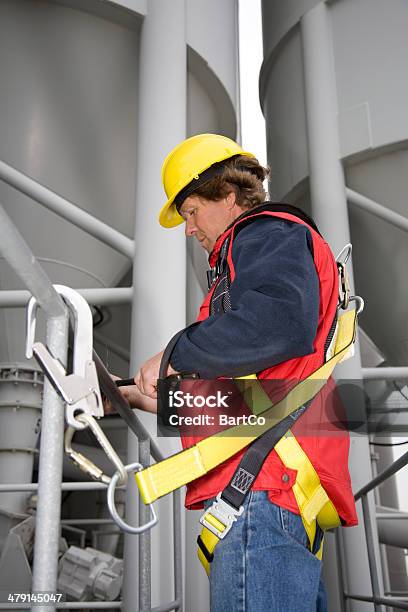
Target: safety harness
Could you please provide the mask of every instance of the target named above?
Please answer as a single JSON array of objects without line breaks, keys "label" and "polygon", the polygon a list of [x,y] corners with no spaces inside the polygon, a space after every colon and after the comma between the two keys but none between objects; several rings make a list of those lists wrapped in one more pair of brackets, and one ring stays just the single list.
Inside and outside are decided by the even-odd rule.
[{"label": "safety harness", "polygon": [[[152,519],[144,525],[135,527],[126,524],[115,510],[114,493],[117,482],[126,483],[128,472],[137,470],[135,478],[144,503],[151,504],[157,499],[204,475],[241,451],[247,449],[230,481],[199,520],[203,528],[198,540],[198,555],[208,574],[217,543],[227,535],[237,518],[242,514],[244,501],[271,450],[275,449],[284,465],[297,473],[293,489],[312,552],[318,524],[323,531],[340,525],[338,513],[323,487],[313,465],[292,432],[293,425],[304,413],[325,384],[337,364],[351,356],[356,335],[357,317],[363,308],[363,300],[356,296],[350,297],[345,265],[351,251],[351,245],[347,245],[338,258],[339,286],[339,298],[336,317],[326,340],[325,349],[326,362],[291,389],[277,403],[273,403],[255,374],[234,380],[252,413],[265,417],[263,423],[238,425],[201,440],[190,448],[163,460],[157,447],[151,442],[152,453],[158,462],[144,470],[140,464],[123,465],[95,420],[103,414],[98,378],[102,388],[115,402],[116,407],[131,429],[141,438],[147,437],[147,433],[134,415],[96,354],[92,352],[92,316],[88,305],[78,293],[67,287],[56,286],[75,316],[73,372],[68,373],[41,342],[34,342],[37,301],[31,297],[27,312],[27,357],[35,356],[47,376],[66,403],[66,415],[68,426],[65,438],[67,452],[76,463],[92,477],[108,483],[108,503],[113,519],[121,528],[130,533],[142,533],[156,524],[157,518],[152,506]],[[89,426],[117,470],[111,479],[88,459],[71,448],[73,432]],[[213,287],[213,308],[227,309],[232,307],[224,296],[216,305],[217,287],[221,281],[228,290],[230,281],[228,267],[220,265]],[[167,370],[166,363],[181,332],[172,339],[164,353],[161,369],[162,376]],[[358,302],[357,308],[346,310],[352,301]],[[231,249],[231,241],[223,253],[224,257]],[[322,556],[320,548],[316,556]],[[221,291],[219,295],[230,295]]]},{"label": "safety harness", "polygon": [[[243,449],[248,447],[226,488],[218,494],[212,505],[205,511],[200,520],[203,528],[198,538],[198,556],[208,575],[216,546],[228,533],[237,519],[243,513],[243,503],[270,452],[275,449],[284,465],[297,472],[293,491],[312,551],[318,525],[323,530],[340,526],[340,519],[335,507],[321,484],[319,477],[310,460],[290,429],[307,409],[313,399],[323,387],[337,364],[351,356],[356,334],[357,315],[362,309],[362,299],[357,297],[350,297],[345,264],[352,249],[349,245],[345,261],[338,261],[339,281],[339,299],[337,312],[325,344],[325,354],[330,356],[323,365],[289,391],[283,399],[273,404],[254,374],[236,381],[253,413],[265,417],[265,425],[238,425],[204,439],[187,449],[139,472],[135,476],[144,503],[150,503],[179,487],[204,475]],[[229,297],[230,274],[225,262],[230,246],[228,238],[222,245],[215,272],[210,279],[214,286],[210,306],[210,313],[224,312],[231,308]],[[359,308],[340,313],[346,309],[351,301],[359,302]],[[246,393],[244,379],[250,379],[250,394]],[[180,333],[168,345],[167,355],[179,337]],[[302,216],[302,220],[318,231],[312,221]],[[299,216],[299,210],[290,207],[289,214]],[[322,544],[316,554],[321,559]],[[285,208],[282,212],[288,212],[288,205],[277,205]]]}]

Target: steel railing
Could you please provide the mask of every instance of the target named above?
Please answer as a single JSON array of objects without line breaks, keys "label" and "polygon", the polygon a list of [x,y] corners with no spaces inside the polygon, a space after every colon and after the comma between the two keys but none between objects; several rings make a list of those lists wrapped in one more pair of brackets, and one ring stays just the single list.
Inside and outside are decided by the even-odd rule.
[{"label": "steel railing", "polygon": [[[361,500],[366,537],[369,566],[372,590],[373,596],[345,592],[343,583],[343,593],[344,599],[369,602],[374,604],[374,608],[375,612],[381,612],[381,605],[386,605],[391,606],[396,609],[408,610],[408,597],[391,596],[381,592],[379,576],[380,571],[375,550],[375,538],[373,532],[371,511],[367,496],[372,491],[408,464],[408,452],[407,452],[374,478],[357,492],[355,496],[356,501]],[[344,568],[340,567],[340,574],[344,577]],[[339,557],[340,566],[342,565],[342,559],[340,554]]]},{"label": "steel railing", "polygon": [[[175,571],[175,599],[167,604],[149,609],[152,612],[165,612],[175,610],[177,611],[182,609],[182,593],[181,572],[182,570],[180,508],[181,504],[180,491],[173,492],[173,512]],[[122,601],[110,601],[62,602],[54,606],[55,609],[82,609],[85,607],[88,609],[101,609],[122,608]],[[86,482],[61,482],[61,491],[80,491],[85,492],[93,490],[106,490],[107,484],[91,481]],[[38,483],[9,483],[7,484],[0,484],[0,493],[5,492],[29,492],[38,490]],[[65,519],[59,521],[61,526],[70,525],[99,525],[114,524],[113,519],[85,519]],[[18,604],[16,603],[0,602],[0,609],[27,609],[27,603]],[[49,612],[52,608],[47,604],[47,609]],[[118,486],[117,489],[124,489],[124,486]],[[140,587],[144,583],[139,583]],[[37,611],[39,606],[34,609]],[[118,533],[117,529],[114,533]],[[54,591],[58,590],[54,587]],[[44,589],[49,591],[52,589]]]}]

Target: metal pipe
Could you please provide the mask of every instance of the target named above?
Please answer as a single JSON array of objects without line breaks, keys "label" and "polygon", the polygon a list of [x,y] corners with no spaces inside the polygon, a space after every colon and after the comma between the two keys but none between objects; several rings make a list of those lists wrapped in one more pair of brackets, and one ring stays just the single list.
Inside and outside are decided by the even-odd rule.
[{"label": "metal pipe", "polygon": [[[383,512],[377,512],[375,517],[379,520],[407,520],[408,518],[408,513],[396,511],[395,514],[390,512],[389,513]],[[404,546],[405,549],[408,546]]]},{"label": "metal pipe", "polygon": [[337,528],[334,533],[335,535],[336,548],[338,563],[338,586],[341,599],[340,600],[340,606],[341,612],[346,612],[346,600],[345,593],[348,588],[347,579],[345,572],[345,562],[344,545],[341,531]]},{"label": "metal pipe", "polygon": [[135,250],[134,241],[119,232],[83,210],[82,209],[26,175],[2,161],[0,161],[0,179],[10,185],[55,213],[124,255],[131,259],[134,257]]},{"label": "metal pipe", "polygon": [[[88,303],[102,306],[126,304],[131,303],[133,295],[133,287],[117,287],[113,288],[100,288],[76,289],[87,301]],[[0,307],[26,307],[31,295],[30,291],[20,290],[0,290]]]},{"label": "metal pipe", "polygon": [[402,468],[408,464],[408,452],[407,452],[399,458],[388,468],[382,472],[375,478],[370,481],[355,494],[356,501],[364,496],[368,493]]},{"label": "metal pipe", "polygon": [[[408,545],[408,514],[405,512],[405,516],[381,515],[376,514],[378,532],[380,542],[395,549],[407,549]],[[401,564],[400,571],[405,574],[406,572],[406,568],[405,564]],[[405,561],[405,554],[401,550],[402,556],[402,560]],[[390,584],[387,590],[391,590]],[[406,521],[401,524],[401,520]]]},{"label": "metal pipe", "polygon": [[[384,595],[388,589],[390,591],[390,574],[389,557],[387,548],[383,543],[380,536],[380,525],[377,520],[377,529],[380,545],[380,552],[382,576],[384,590],[382,594]],[[371,460],[373,477],[377,476],[379,472],[379,466],[380,454],[377,452],[371,452]],[[377,510],[380,503],[380,491],[378,487],[373,491],[373,495],[375,504],[375,518],[377,515]],[[392,484],[391,480],[388,480],[387,484],[392,488]],[[387,606],[385,612],[392,612],[392,610]],[[400,566],[405,565],[403,562]],[[402,552],[401,550],[396,552]],[[371,436],[370,439],[372,441]]]},{"label": "metal pipe", "polygon": [[181,605],[181,600],[175,600],[167,604],[165,604],[152,608],[151,612],[169,612],[173,610],[179,610]]},{"label": "metal pipe", "polygon": [[[187,47],[186,0],[149,0],[140,35],[139,68],[138,131],[137,148],[138,172],[136,184],[134,237],[136,250],[133,267],[134,300],[132,306],[131,351],[130,377],[134,375],[145,360],[161,350],[176,331],[186,326],[186,249],[183,228],[175,228],[171,231],[163,231],[157,221],[157,203],[164,199],[159,177],[163,161],[170,150],[186,137],[187,95]],[[172,558],[172,533],[168,531],[166,523],[162,520],[152,534],[152,557],[158,561],[157,571],[151,577],[153,596],[162,599],[165,593],[173,592],[173,573],[160,559]],[[125,612],[133,612],[137,598],[137,587],[134,577],[138,569],[138,556],[136,538],[125,534],[125,555],[123,599]],[[128,462],[134,461],[138,451],[138,442],[132,434],[128,437]],[[169,454],[179,451],[179,443],[170,439],[160,439],[160,446]],[[143,414],[139,418],[152,433],[157,429],[154,415]],[[131,519],[136,518],[138,504],[129,495],[127,501],[127,516]],[[164,101],[157,91],[172,91],[172,95]],[[168,270],[177,270],[177,274],[169,274]],[[140,252],[151,256],[139,257]],[[153,256],[160,252],[164,257]],[[163,296],[172,296],[164,301]],[[143,301],[137,298],[143,294]],[[167,499],[160,507],[167,505]]]},{"label": "metal pipe", "polygon": [[44,311],[47,317],[65,317],[66,308],[61,298],[52,286],[50,281],[29,247],[9,217],[0,203],[0,252],[12,267],[17,274],[28,288],[30,292],[24,292],[28,298],[25,303],[25,305],[32,293],[37,299],[39,304]]},{"label": "metal pipe", "polygon": [[[103,483],[99,482],[90,481],[88,482],[72,482],[60,483],[59,488],[60,486],[61,491],[78,491],[101,490],[107,489],[107,485]],[[12,492],[23,491],[28,492],[32,491],[34,492],[38,490],[38,483],[25,484],[0,484],[0,492]],[[117,489],[122,488],[118,486]]]},{"label": "metal pipe", "polygon": [[[150,529],[139,536],[139,612],[146,612],[150,611],[151,605],[151,540]],[[139,462],[145,467],[150,466],[150,446],[149,439],[139,441]],[[145,504],[139,495],[139,524],[144,524],[150,520],[150,508]]]},{"label": "metal pipe", "polygon": [[[55,592],[57,587],[58,553],[59,546],[62,464],[63,454],[64,410],[63,403],[47,379],[44,383],[44,397],[42,413],[42,425],[39,470],[38,499],[35,536],[32,590],[37,591],[46,591]],[[67,309],[25,241],[0,204],[0,251],[37,300],[47,316],[47,331],[46,336],[47,344],[54,357],[64,364],[66,363],[68,344],[68,316]],[[39,606],[37,612],[53,611],[53,606]]]},{"label": "metal pipe", "polygon": [[346,193],[348,201],[373,214],[383,220],[408,233],[408,218],[396,212],[349,188],[346,188]]},{"label": "metal pipe", "polygon": [[[174,572],[175,598],[181,602],[182,602],[182,582],[183,578],[182,574],[183,568],[182,543],[181,520],[181,493],[179,489],[173,493],[173,536]],[[180,603],[180,607],[177,608],[178,611],[182,612],[182,603]]]},{"label": "metal pipe", "polygon": [[300,23],[303,60],[309,172],[309,176],[313,215],[318,217],[317,223],[324,237],[329,241],[334,253],[339,253],[345,243],[350,242],[350,235],[343,169],[339,156],[339,141],[338,126],[336,118],[337,108],[336,89],[334,72],[329,10],[325,3],[320,3],[301,18]]},{"label": "metal pipe", "polygon": [[95,519],[90,518],[86,519],[65,519],[61,520],[61,525],[113,525],[114,523],[113,519]]},{"label": "metal pipe", "polygon": [[[378,572],[376,561],[376,554],[374,544],[374,536],[371,522],[370,509],[367,497],[365,495],[362,499],[363,516],[366,536],[367,548],[373,597],[375,599],[381,596]],[[374,608],[375,612],[381,612],[381,606],[374,601]]]},{"label": "metal pipe", "polygon": [[396,380],[401,379],[408,378],[408,367],[372,367],[368,368],[362,368],[362,374],[364,380]]},{"label": "metal pipe", "polygon": [[402,599],[398,598],[389,597],[380,597],[376,598],[368,596],[357,595],[349,593],[346,593],[345,596],[348,599],[373,603],[381,604],[389,606],[392,606],[393,609],[397,609],[408,610],[408,601],[405,603]]},{"label": "metal pipe", "polygon": [[[60,532],[61,490],[63,455],[64,418],[64,405],[49,381],[46,378],[44,386],[44,398],[42,414],[42,428],[40,442],[38,497],[35,534],[32,591],[49,591],[54,593],[57,589],[59,540]],[[47,319],[47,345],[55,358],[59,360],[62,364],[66,364],[68,344],[68,317],[65,315],[58,318]],[[45,605],[36,606],[36,612],[50,612],[56,607]]]}]

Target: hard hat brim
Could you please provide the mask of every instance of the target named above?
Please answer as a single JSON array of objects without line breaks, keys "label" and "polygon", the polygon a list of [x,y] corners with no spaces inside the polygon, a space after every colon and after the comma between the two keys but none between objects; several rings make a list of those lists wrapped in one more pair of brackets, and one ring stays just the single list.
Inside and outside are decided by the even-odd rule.
[{"label": "hard hat brim", "polygon": [[[160,211],[158,218],[160,225],[165,228],[170,228],[175,227],[181,224],[185,221],[181,215],[179,214],[175,205],[174,200],[177,194],[173,194],[171,198],[169,198]],[[219,160],[212,160],[211,164],[208,165],[200,170],[200,174],[216,163],[229,159],[222,156]],[[238,155],[254,158],[256,157],[253,153],[242,151]],[[180,186],[179,192],[188,185],[192,181],[186,181],[185,185]],[[237,155],[235,152],[231,157]]]}]

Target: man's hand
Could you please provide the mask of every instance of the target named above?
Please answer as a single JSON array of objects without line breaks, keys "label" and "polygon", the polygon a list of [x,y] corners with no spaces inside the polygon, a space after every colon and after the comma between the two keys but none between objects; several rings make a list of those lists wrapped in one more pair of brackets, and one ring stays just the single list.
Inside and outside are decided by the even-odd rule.
[{"label": "man's hand", "polygon": [[[159,377],[159,370],[163,352],[162,351],[147,361],[146,361],[134,378],[136,384],[141,393],[150,398],[157,399],[157,380]],[[177,372],[169,365],[166,376]]]},{"label": "man's hand", "polygon": [[[155,400],[143,395],[136,385],[131,385],[127,386],[122,386],[117,388],[123,396],[128,402],[132,408],[138,408],[145,411],[154,413],[157,412],[157,403]],[[110,414],[115,414],[115,410],[111,403],[105,398],[103,404],[105,415]],[[111,374],[111,378],[115,381],[121,379],[118,376]]]}]

